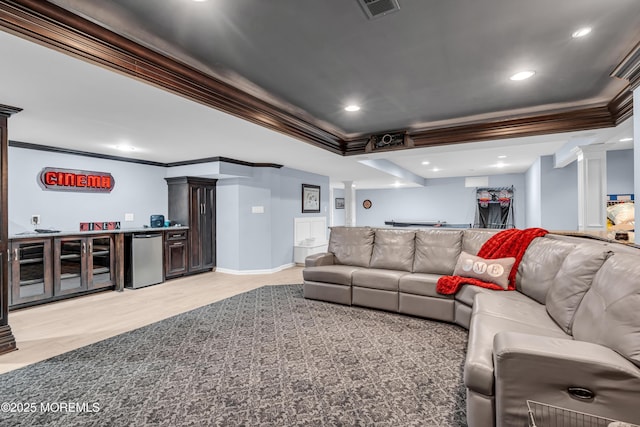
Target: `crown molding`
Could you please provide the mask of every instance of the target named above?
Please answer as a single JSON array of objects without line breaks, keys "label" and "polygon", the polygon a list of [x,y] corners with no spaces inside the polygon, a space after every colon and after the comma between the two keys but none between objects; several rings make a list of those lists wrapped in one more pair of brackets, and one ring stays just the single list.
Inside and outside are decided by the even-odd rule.
[{"label": "crown molding", "polygon": [[22,108],[15,107],[2,104],[0,104],[0,115],[7,117],[20,112],[21,110],[22,112]]},{"label": "crown molding", "polygon": [[[208,106],[341,155],[363,154],[370,134],[349,137],[314,118],[302,116],[247,93],[240,89],[187,65],[138,44],[49,2],[37,0],[0,0],[0,28],[45,46],[130,76]],[[494,118],[467,124],[412,130],[407,133],[414,140],[416,148],[432,146],[592,129],[615,126],[631,116],[633,109],[631,89],[640,86],[640,42],[613,71],[612,77],[629,80],[629,86],[609,102],[598,106],[578,107],[572,110],[515,117]]]},{"label": "crown molding", "polygon": [[341,137],[287,112],[183,63],[153,51],[47,1],[33,0],[1,0],[0,5],[0,26],[13,33],[46,46],[147,82],[166,90],[270,129],[292,136],[333,152],[342,153]]},{"label": "crown molding", "polygon": [[631,90],[634,90],[640,87],[640,41],[612,72],[610,77],[615,77],[629,81]]},{"label": "crown molding", "polygon": [[[414,142],[414,147],[428,147],[509,138],[531,136],[555,133],[612,127],[621,122],[633,112],[627,90],[618,97],[615,105],[604,105],[560,112],[504,119],[487,122],[479,122],[460,125],[407,132]],[[362,154],[367,140],[359,138],[347,142],[346,155]]]},{"label": "crown molding", "polygon": [[95,153],[84,151],[50,146],[30,143],[19,141],[9,140],[8,145],[11,147],[48,152],[52,152],[69,155],[73,155],[87,157],[126,162],[153,166],[166,167],[165,163],[151,161],[124,157],[104,154]]},{"label": "crown molding", "polygon": [[629,118],[633,115],[633,92],[629,86],[615,97],[609,102],[608,107],[616,126]]},{"label": "crown molding", "polygon": [[243,166],[254,167],[265,167],[274,168],[278,169],[283,167],[283,165],[272,163],[255,163],[224,157],[217,156],[213,157],[199,159],[176,162],[168,163],[163,166],[170,167],[181,166],[197,164],[206,163],[217,162],[221,162],[234,164]]},{"label": "crown molding", "polygon": [[117,156],[56,147],[11,140],[7,143],[11,147],[64,154],[95,158],[139,164],[169,168],[169,167],[184,166],[206,163],[221,162],[234,164],[251,167],[266,167],[280,169],[283,165],[271,163],[254,163],[220,156],[176,162],[166,163]]}]

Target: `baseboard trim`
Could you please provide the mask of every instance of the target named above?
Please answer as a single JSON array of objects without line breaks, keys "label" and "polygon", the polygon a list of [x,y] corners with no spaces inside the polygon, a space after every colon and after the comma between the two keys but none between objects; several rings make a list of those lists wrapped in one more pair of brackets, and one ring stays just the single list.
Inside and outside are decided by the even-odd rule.
[{"label": "baseboard trim", "polygon": [[295,263],[287,263],[289,264],[282,265],[278,267],[270,269],[250,270],[237,270],[229,269],[218,267],[216,267],[216,272],[235,275],[249,275],[270,274],[275,273],[295,266]]}]

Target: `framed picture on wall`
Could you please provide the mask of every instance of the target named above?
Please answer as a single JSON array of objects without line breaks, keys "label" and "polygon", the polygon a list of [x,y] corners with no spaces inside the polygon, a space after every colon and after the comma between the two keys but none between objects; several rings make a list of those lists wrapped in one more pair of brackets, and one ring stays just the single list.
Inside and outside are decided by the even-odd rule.
[{"label": "framed picture on wall", "polygon": [[302,184],[302,213],[320,213],[320,186],[307,184]]},{"label": "framed picture on wall", "polygon": [[335,198],[335,209],[345,209],[345,199],[343,198]]}]

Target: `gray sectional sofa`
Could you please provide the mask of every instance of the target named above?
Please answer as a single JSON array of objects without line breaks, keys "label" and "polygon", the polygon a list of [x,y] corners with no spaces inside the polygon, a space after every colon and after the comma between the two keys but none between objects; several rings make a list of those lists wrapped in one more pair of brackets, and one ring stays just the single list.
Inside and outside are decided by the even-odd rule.
[{"label": "gray sectional sofa", "polygon": [[331,231],[328,252],[307,257],[304,272],[304,297],[337,303],[362,306],[455,323],[470,330],[463,380],[467,390],[467,416],[469,427],[527,426],[527,400],[533,400],[569,409],[640,424],[640,250],[620,245],[550,234],[532,240],[518,267],[515,291],[495,291],[465,284],[455,295],[442,295],[435,291],[439,276],[452,274],[461,250],[474,255],[496,231],[472,229],[426,229],[418,230],[357,227],[334,227]]}]

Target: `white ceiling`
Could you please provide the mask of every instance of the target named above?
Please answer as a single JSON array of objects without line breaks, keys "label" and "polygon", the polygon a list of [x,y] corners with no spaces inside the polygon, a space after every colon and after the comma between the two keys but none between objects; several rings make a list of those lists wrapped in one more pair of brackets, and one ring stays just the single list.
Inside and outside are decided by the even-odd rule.
[{"label": "white ceiling", "polygon": [[[631,119],[615,129],[571,133],[382,153],[366,156],[343,157],[172,94],[147,84],[85,62],[0,31],[0,57],[6,59],[0,69],[0,103],[24,109],[9,120],[9,140],[104,154],[129,157],[164,163],[220,156],[251,162],[274,163],[301,170],[328,175],[334,185],[346,180],[354,180],[359,188],[377,188],[391,186],[398,179],[359,163],[362,158],[385,158],[425,178],[486,175],[504,173],[522,173],[541,155],[550,155],[574,137],[588,134],[595,142],[613,142],[625,136],[631,136]],[[130,144],[138,149],[126,154],[114,149],[116,144]],[[496,167],[499,155],[506,155],[503,168]],[[433,167],[438,167],[442,171],[432,172]],[[427,159],[431,165],[421,165]]]}]

